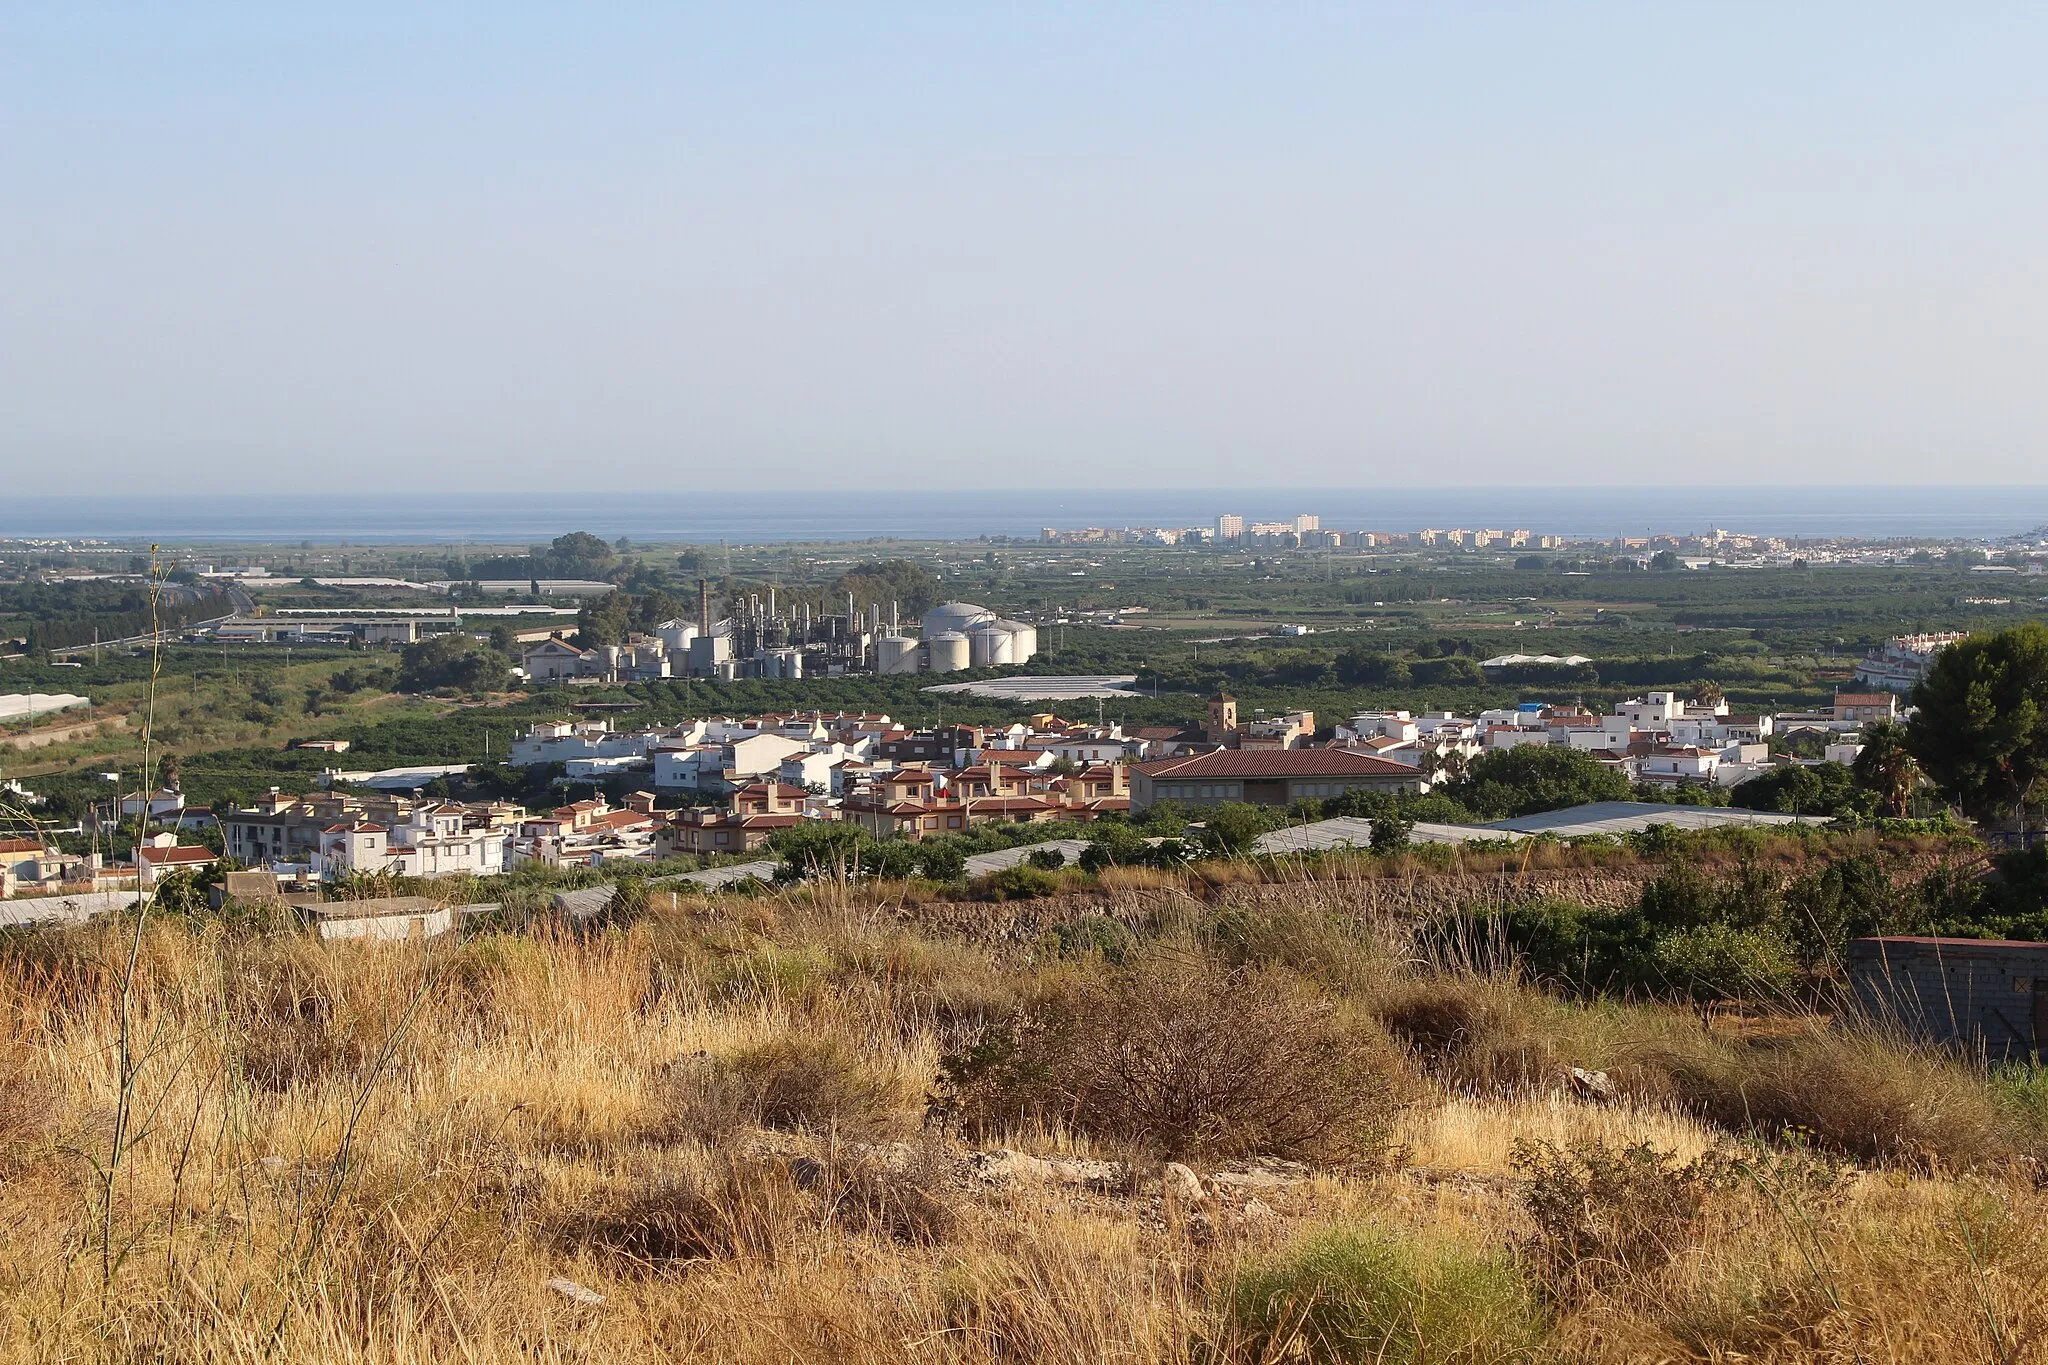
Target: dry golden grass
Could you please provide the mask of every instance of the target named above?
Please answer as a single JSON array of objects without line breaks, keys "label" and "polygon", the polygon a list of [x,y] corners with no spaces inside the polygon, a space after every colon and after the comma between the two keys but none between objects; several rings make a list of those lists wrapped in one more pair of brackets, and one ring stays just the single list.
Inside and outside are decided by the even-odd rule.
[{"label": "dry golden grass", "polygon": [[[1512,1259],[1534,1234],[1515,1175],[1518,1144],[1649,1144],[1680,1159],[1733,1151],[1741,1174],[1668,1261],[1546,1299],[1545,1360],[2041,1361],[2048,1324],[2048,1202],[2020,1166],[1986,1158],[1968,1175],[1937,1159],[1840,1174],[1825,1161],[1737,1145],[1728,1125],[1645,1101],[1588,1106],[1531,1073],[1504,1094],[1453,1076],[1398,1113],[1394,1159],[1274,1184],[1218,1188],[1198,1207],[1165,1196],[1145,1156],[1119,1184],[985,1183],[969,1173],[958,1138],[919,1126],[941,1058],[1029,998],[1108,979],[1108,963],[918,933],[889,905],[726,898],[586,937],[492,934],[461,944],[331,945],[155,921],[131,944],[127,924],[0,941],[0,1359],[32,1361],[1233,1361],[1273,1347],[1231,1318],[1231,1284],[1332,1226]],[[1357,1024],[1453,988],[1403,965],[1398,942],[1315,920],[1344,913],[1339,883],[1303,887],[1304,911],[1213,926],[1132,903],[1117,911],[1229,969],[1289,974]],[[1559,1063],[1606,1066],[1655,1038],[1729,1056],[1679,1013],[1580,1009],[1528,996],[1511,983],[1465,984]],[[1043,1155],[1129,1156],[1073,1132],[1021,1130],[999,1141]],[[123,999],[134,1074],[122,1084]],[[1856,1076],[1885,1061],[1859,1052]]]}]

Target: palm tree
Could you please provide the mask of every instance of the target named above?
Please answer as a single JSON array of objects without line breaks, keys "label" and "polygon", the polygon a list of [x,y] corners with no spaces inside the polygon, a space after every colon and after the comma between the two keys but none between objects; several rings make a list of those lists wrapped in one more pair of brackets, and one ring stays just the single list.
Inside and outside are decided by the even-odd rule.
[{"label": "palm tree", "polygon": [[1700,679],[1692,684],[1690,700],[1692,704],[1703,706],[1716,706],[1725,699],[1724,691],[1717,682],[1707,679]]},{"label": "palm tree", "polygon": [[1905,727],[1893,722],[1875,721],[1864,727],[1862,747],[1854,762],[1853,773],[1856,784],[1878,795],[1878,814],[1891,818],[1904,818],[1910,813],[1912,796],[1922,779],[1922,773],[1907,744]]},{"label": "palm tree", "polygon": [[1456,782],[1464,776],[1469,764],[1468,754],[1462,749],[1449,749],[1440,752],[1440,764],[1442,775],[1447,782]]}]

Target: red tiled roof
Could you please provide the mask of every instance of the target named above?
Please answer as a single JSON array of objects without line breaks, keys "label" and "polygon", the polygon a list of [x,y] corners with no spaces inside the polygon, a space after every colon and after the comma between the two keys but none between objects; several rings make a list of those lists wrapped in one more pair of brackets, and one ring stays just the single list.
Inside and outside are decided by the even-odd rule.
[{"label": "red tiled roof", "polygon": [[1221,750],[1193,757],[1160,760],[1137,765],[1138,770],[1153,778],[1262,778],[1383,776],[1416,777],[1416,767],[1343,749],[1294,749],[1290,750]]},{"label": "red tiled roof", "polygon": [[1058,809],[1058,803],[1039,797],[1028,796],[1016,797],[991,797],[968,798],[964,804],[970,813],[992,810],[1005,812],[1022,810],[1039,811]]},{"label": "red tiled roof", "polygon": [[208,848],[196,846],[177,846],[162,848],[144,846],[136,849],[138,860],[154,864],[181,864],[211,862],[219,856]]},{"label": "red tiled roof", "polygon": [[40,853],[47,847],[40,840],[20,838],[9,839],[0,839],[0,854],[31,853]]}]

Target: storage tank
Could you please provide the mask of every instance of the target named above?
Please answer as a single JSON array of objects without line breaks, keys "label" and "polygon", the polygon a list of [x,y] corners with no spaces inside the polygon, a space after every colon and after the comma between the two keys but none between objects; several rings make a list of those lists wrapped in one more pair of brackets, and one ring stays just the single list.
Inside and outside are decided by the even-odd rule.
[{"label": "storage tank", "polygon": [[686,652],[690,644],[699,634],[698,628],[693,624],[678,622],[671,622],[660,627],[657,631],[657,635],[665,649],[671,652],[682,651]]},{"label": "storage tank", "polygon": [[1011,655],[1012,635],[999,625],[992,623],[974,628],[969,634],[971,665],[977,668],[1000,666],[1013,662]]},{"label": "storage tank", "polygon": [[880,637],[876,646],[876,672],[884,674],[913,673],[917,671],[918,661],[917,655],[918,643],[914,638],[898,635]]},{"label": "storage tank", "polygon": [[1010,619],[1000,619],[996,624],[1010,634],[1009,662],[1015,664],[1027,663],[1035,654],[1037,649],[1036,628],[1027,623]]},{"label": "storage tank", "polygon": [[922,619],[922,635],[928,640],[942,633],[966,633],[973,627],[994,620],[994,613],[987,608],[976,604],[960,602],[948,602],[935,607],[926,613]]},{"label": "storage tank", "polygon": [[955,631],[944,631],[929,637],[927,643],[929,654],[929,670],[934,673],[966,670],[971,666],[971,648],[968,636]]}]

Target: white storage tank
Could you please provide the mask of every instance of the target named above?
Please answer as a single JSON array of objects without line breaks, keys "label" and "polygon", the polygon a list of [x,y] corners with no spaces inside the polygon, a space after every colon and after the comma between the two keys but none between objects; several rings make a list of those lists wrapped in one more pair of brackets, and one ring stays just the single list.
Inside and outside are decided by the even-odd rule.
[{"label": "white storage tank", "polygon": [[929,670],[934,673],[966,670],[971,666],[971,648],[969,638],[959,632],[944,631],[928,638]]},{"label": "white storage tank", "polygon": [[915,673],[918,666],[918,642],[913,638],[900,635],[888,635],[880,638],[876,645],[876,671],[882,674]]},{"label": "white storage tank", "polygon": [[1036,628],[1027,623],[1010,619],[1001,619],[996,624],[1010,634],[1009,662],[1015,664],[1027,663],[1035,654],[1037,649]]},{"label": "white storage tank", "polygon": [[942,633],[965,633],[975,626],[988,623],[994,619],[994,613],[987,608],[978,604],[959,602],[948,602],[935,607],[926,613],[922,619],[922,632],[927,641]]},{"label": "white storage tank", "polygon": [[670,622],[658,628],[657,635],[665,649],[670,652],[682,651],[687,652],[690,642],[697,638],[699,631],[696,625],[677,622]]},{"label": "white storage tank", "polygon": [[1011,663],[1011,634],[999,625],[991,624],[974,628],[969,634],[971,665],[977,668],[1000,666]]}]

